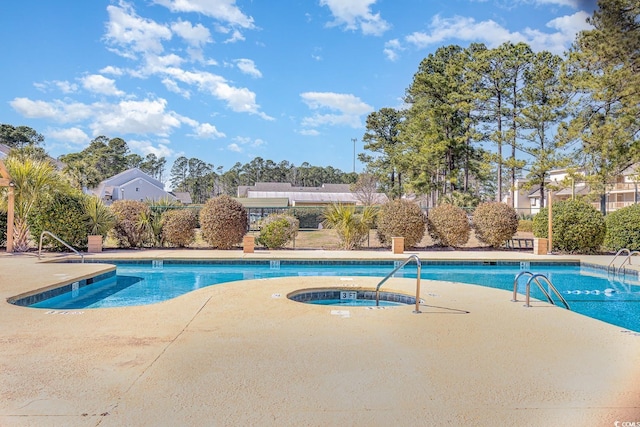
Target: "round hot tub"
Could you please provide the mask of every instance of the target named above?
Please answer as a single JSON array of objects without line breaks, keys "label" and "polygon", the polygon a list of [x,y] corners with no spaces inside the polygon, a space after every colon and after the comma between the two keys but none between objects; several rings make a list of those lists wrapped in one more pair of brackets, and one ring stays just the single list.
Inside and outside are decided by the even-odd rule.
[{"label": "round hot tub", "polygon": [[[319,305],[362,307],[376,307],[376,294],[375,290],[347,288],[323,288],[321,289],[305,289],[294,291],[286,296],[291,300],[303,303]],[[415,305],[415,296],[392,292],[379,291],[379,306],[384,307],[388,307],[410,305]]]}]

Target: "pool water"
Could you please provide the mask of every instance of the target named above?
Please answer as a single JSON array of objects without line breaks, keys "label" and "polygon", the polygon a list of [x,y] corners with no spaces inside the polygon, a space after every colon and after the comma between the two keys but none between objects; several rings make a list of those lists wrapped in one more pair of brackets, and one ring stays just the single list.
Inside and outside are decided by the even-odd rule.
[{"label": "pool water", "polygon": [[[109,262],[117,265],[117,275],[113,277],[40,302],[29,306],[38,308],[69,309],[131,306],[151,304],[167,300],[203,287],[234,281],[296,276],[323,276],[340,277],[371,276],[384,277],[394,268],[394,263],[322,262],[297,263],[293,261],[264,263],[205,263],[189,264],[181,262],[158,264],[149,262],[143,263],[127,263]],[[545,274],[565,298],[573,311],[629,329],[640,332],[640,284],[637,279],[613,280],[604,270],[575,266],[563,266],[533,263],[529,266],[523,266],[517,263],[492,263],[488,265],[448,264],[430,264],[423,261],[421,277],[425,279],[468,283],[512,291],[514,278],[525,268],[530,272]],[[407,265],[393,277],[416,278],[416,265]],[[519,300],[524,300],[524,288],[526,277],[519,280]],[[532,298],[544,299],[543,294],[532,284],[531,291]],[[428,283],[422,287],[428,293]]]}]

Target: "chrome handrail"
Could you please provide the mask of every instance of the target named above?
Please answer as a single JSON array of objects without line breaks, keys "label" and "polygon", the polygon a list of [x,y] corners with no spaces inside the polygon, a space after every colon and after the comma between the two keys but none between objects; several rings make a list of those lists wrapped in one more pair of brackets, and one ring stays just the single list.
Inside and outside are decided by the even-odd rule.
[{"label": "chrome handrail", "polygon": [[517,291],[518,279],[524,275],[528,275],[530,276],[526,283],[525,288],[526,301],[525,306],[530,308],[530,290],[531,282],[534,281],[538,287],[545,296],[548,302],[553,305],[557,305],[553,300],[549,294],[540,283],[538,279],[542,279],[546,282],[548,286],[560,300],[567,310],[571,310],[566,300],[548,278],[544,274],[536,273],[535,274],[528,271],[523,271],[518,274],[514,280],[513,291],[513,302],[517,302]]},{"label": "chrome handrail", "polygon": [[613,266],[614,270],[615,273],[617,269],[614,264],[614,262],[621,254],[626,252],[628,257],[631,252],[628,248],[621,248],[616,254],[608,265],[607,267],[607,271],[609,271],[610,267]]},{"label": "chrome handrail", "polygon": [[415,300],[415,310],[412,312],[417,314],[421,313],[419,306],[420,302],[420,290],[421,262],[418,256],[414,254],[412,254],[403,262],[393,269],[393,271],[383,278],[378,284],[376,288],[376,306],[379,306],[379,290],[382,285],[399,270],[409,263],[412,259],[415,260],[417,268],[416,293]]},{"label": "chrome handrail", "polygon": [[616,272],[619,276],[620,272],[620,270],[624,268],[625,263],[628,261],[628,264],[631,265],[631,257],[634,255],[639,255],[640,253],[640,251],[630,251],[627,249],[630,252],[617,269]]},{"label": "chrome handrail", "polygon": [[42,242],[45,234],[50,236],[51,237],[52,237],[72,251],[81,257],[81,262],[84,263],[84,255],[64,241],[57,236],[52,233],[48,231],[42,231],[40,237],[38,253],[38,259],[41,259]]}]

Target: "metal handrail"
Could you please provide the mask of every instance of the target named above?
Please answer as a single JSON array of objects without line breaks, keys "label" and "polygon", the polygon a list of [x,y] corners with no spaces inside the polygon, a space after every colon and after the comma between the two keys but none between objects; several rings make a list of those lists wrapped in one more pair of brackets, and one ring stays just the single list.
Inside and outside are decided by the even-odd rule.
[{"label": "metal handrail", "polygon": [[631,265],[631,257],[634,255],[639,255],[640,253],[640,251],[629,251],[629,253],[618,268],[617,268],[616,272],[619,276],[620,272],[620,270],[623,269],[624,265],[628,260],[628,264]]},{"label": "metal handrail", "polygon": [[418,256],[412,253],[406,260],[396,267],[395,267],[393,271],[383,278],[378,284],[376,288],[376,306],[379,306],[379,290],[382,285],[399,270],[409,263],[412,259],[415,260],[417,268],[416,293],[415,300],[415,310],[412,312],[417,314],[421,313],[419,306],[420,300],[420,290],[421,262]]},{"label": "metal handrail", "polygon": [[517,291],[518,279],[524,275],[528,275],[530,276],[525,286],[526,301],[525,306],[530,308],[530,290],[531,282],[534,281],[545,296],[548,302],[553,305],[557,305],[553,300],[549,294],[540,283],[538,279],[542,279],[546,282],[548,286],[560,300],[567,310],[571,310],[566,300],[548,278],[544,274],[536,273],[535,274],[528,271],[523,271],[518,274],[514,280],[513,293],[513,302],[517,302]]},{"label": "metal handrail", "polygon": [[38,253],[38,259],[41,259],[42,242],[45,234],[50,236],[51,237],[52,237],[72,251],[81,257],[81,262],[84,263],[84,255],[64,241],[52,233],[48,231],[42,231],[40,237]]},{"label": "metal handrail", "polygon": [[621,254],[625,252],[629,255],[626,256],[628,257],[631,252],[628,248],[621,248],[616,254],[607,267],[607,271],[613,264],[614,270],[614,271],[618,269],[615,268],[614,262]]}]

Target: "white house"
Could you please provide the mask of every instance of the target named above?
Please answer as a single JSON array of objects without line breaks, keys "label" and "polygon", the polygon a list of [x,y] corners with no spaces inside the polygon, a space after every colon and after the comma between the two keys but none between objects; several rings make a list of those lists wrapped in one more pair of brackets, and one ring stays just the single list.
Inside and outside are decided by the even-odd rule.
[{"label": "white house", "polygon": [[[640,202],[638,187],[640,179],[639,172],[640,165],[632,165],[615,178],[607,187],[606,196],[606,211],[610,212]],[[548,183],[561,188],[552,192],[553,201],[566,200],[576,196],[584,196],[589,194],[591,190],[587,183],[583,181],[570,179],[567,169],[558,169],[550,172]],[[510,205],[513,198],[513,206],[518,213],[529,214],[537,214],[541,207],[540,188],[536,186],[528,190],[522,189],[523,180],[516,180],[515,189],[503,200]],[[600,200],[595,200],[591,202],[596,209],[600,210]],[[548,202],[548,194],[545,194],[545,207]],[[545,187],[545,191],[549,191],[549,187]]]},{"label": "white house", "polygon": [[164,184],[160,181],[148,175],[137,168],[132,168],[118,174],[101,182],[95,189],[87,189],[86,193],[95,195],[102,199],[106,204],[110,204],[116,200],[132,200],[143,201],[150,200],[157,201],[161,199],[178,200],[176,196],[164,189]]},{"label": "white house", "polygon": [[[361,205],[363,204],[356,194],[351,191],[350,184],[324,184],[319,187],[295,187],[288,183],[259,182],[252,186],[238,186],[238,197],[251,199],[255,198],[264,199],[288,199],[289,206],[321,206],[329,204],[338,203],[350,205]],[[376,193],[372,195],[375,204],[383,204],[389,200],[384,193]]]}]

